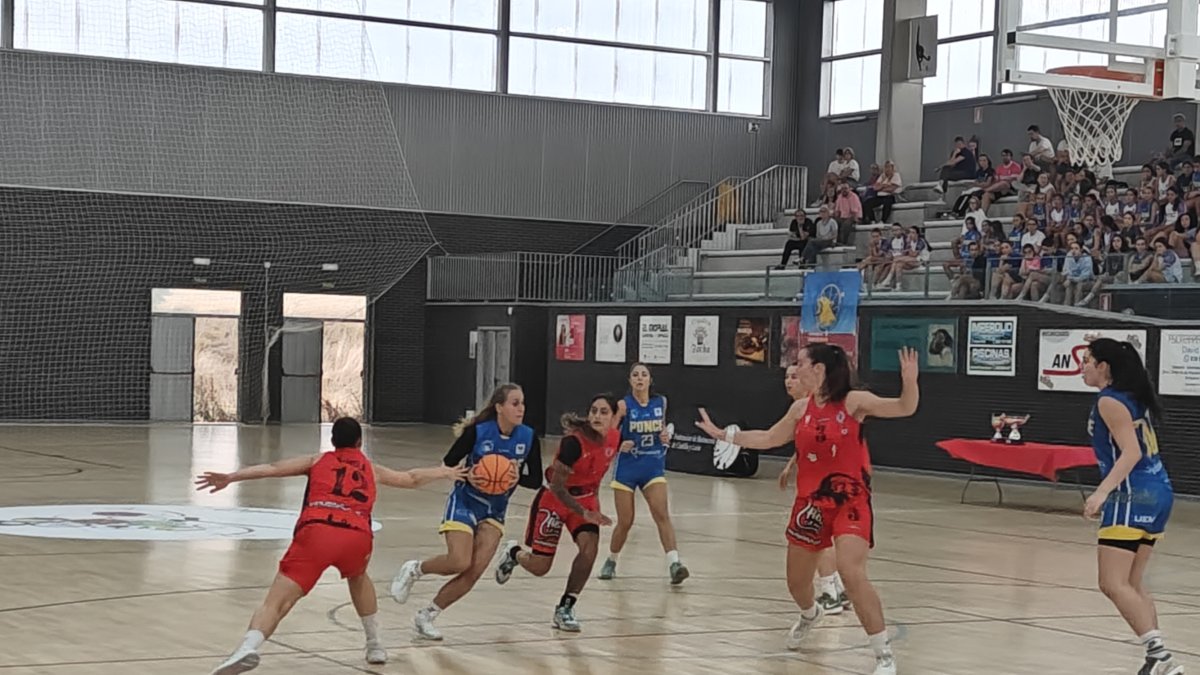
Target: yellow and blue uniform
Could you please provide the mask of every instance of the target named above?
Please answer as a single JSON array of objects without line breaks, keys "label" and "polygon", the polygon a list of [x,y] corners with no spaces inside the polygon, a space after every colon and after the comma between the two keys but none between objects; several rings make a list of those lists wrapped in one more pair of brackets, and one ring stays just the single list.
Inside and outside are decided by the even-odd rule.
[{"label": "yellow and blue uniform", "polygon": [[624,400],[626,412],[620,424],[621,441],[632,441],[634,445],[632,451],[619,453],[615,463],[614,478],[611,485],[614,489],[632,492],[658,482],[666,482],[665,473],[666,448],[661,439],[661,434],[666,426],[666,398],[656,395],[650,397],[646,405],[641,405],[633,395],[625,395]]},{"label": "yellow and blue uniform", "polygon": [[1103,540],[1126,541],[1151,541],[1161,538],[1172,509],[1174,496],[1172,485],[1160,458],[1157,437],[1145,407],[1128,393],[1107,387],[1101,391],[1090,415],[1088,428],[1102,477],[1108,477],[1120,455],[1120,448],[1100,414],[1098,406],[1099,399],[1107,397],[1117,400],[1124,405],[1132,417],[1141,455],[1136,465],[1127,478],[1111,493],[1102,510],[1099,538]]},{"label": "yellow and blue uniform", "polygon": [[[444,458],[446,466],[457,466],[465,457],[468,469],[472,467],[486,454],[500,454],[518,463],[520,468],[518,485],[535,488],[541,487],[542,474],[539,442],[532,428],[520,424],[507,436],[502,435],[496,421],[484,421],[466,427]],[[482,524],[491,525],[503,531],[508,502],[517,485],[506,492],[498,495],[485,494],[465,481],[459,481],[454,486],[448,498],[444,516],[439,533],[450,531],[474,532]]]}]

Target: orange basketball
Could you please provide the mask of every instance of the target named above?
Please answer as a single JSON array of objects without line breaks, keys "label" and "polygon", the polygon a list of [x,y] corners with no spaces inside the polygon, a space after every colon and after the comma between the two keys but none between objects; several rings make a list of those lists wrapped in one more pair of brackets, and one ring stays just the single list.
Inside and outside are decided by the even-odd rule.
[{"label": "orange basketball", "polygon": [[493,495],[503,494],[511,489],[515,483],[510,472],[514,464],[513,460],[499,454],[486,454],[472,467],[472,473],[475,479],[474,484],[478,489],[486,494]]}]

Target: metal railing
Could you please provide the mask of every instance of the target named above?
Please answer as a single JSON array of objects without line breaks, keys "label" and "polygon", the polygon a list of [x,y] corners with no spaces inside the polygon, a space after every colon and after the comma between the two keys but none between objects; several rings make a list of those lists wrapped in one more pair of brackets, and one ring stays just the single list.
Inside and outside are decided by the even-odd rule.
[{"label": "metal railing", "polygon": [[646,253],[641,242],[651,233],[670,225],[678,219],[714,201],[718,196],[739,185],[746,181],[746,177],[736,176],[729,176],[717,182],[690,200],[662,218],[641,234],[623,243],[617,250],[617,255],[632,260]]},{"label": "metal railing", "polygon": [[674,213],[686,207],[709,191],[710,185],[706,181],[680,180],[647,200],[624,216],[617,220],[617,224],[636,224],[657,226],[669,219]]},{"label": "metal railing", "polygon": [[634,238],[618,249],[618,256],[634,259],[652,255],[664,247],[691,248],[729,224],[747,224],[774,221],[779,213],[785,209],[802,205],[807,199],[807,168],[785,165],[777,165],[746,179],[726,179],[709,190],[704,198],[690,208],[672,217],[669,221]]},{"label": "metal railing", "polygon": [[622,262],[618,257],[606,256],[518,252],[440,256],[428,258],[427,300],[447,301],[605,302],[614,299],[613,285]]}]

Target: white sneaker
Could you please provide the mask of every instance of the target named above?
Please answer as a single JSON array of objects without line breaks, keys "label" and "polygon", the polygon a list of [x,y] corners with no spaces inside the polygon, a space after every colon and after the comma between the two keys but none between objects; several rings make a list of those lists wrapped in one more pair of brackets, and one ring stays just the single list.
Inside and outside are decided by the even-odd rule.
[{"label": "white sneaker", "polygon": [[824,590],[820,596],[816,599],[816,603],[822,608],[824,614],[831,616],[843,613],[845,609],[840,599],[837,595],[836,588],[832,587]]},{"label": "white sneaker", "polygon": [[434,626],[433,620],[424,609],[418,611],[414,617],[414,630],[416,638],[421,640],[440,641],[444,638],[439,630]]},{"label": "white sneaker", "polygon": [[518,565],[515,553],[518,551],[518,542],[515,540],[509,540],[504,544],[500,558],[495,573],[495,577],[498,584],[503,585],[511,578],[513,572]]},{"label": "white sneaker", "polygon": [[235,652],[224,662],[213,671],[211,675],[235,675],[255,669],[260,664],[260,656],[255,650],[240,649]]},{"label": "white sneaker", "polygon": [[388,660],[388,652],[381,646],[368,644],[365,649],[365,659],[367,663],[377,665],[386,664]]},{"label": "white sneaker", "polygon": [[894,657],[891,653],[882,655],[876,657],[876,666],[873,675],[897,675],[897,670]]},{"label": "white sneaker", "polygon": [[1172,659],[1164,660],[1166,661],[1147,658],[1143,668],[1139,671],[1139,675],[1184,675],[1184,667],[1176,662]]},{"label": "white sneaker", "polygon": [[824,611],[818,602],[814,605],[817,611],[816,617],[807,620],[802,614],[791,628],[787,637],[786,644],[786,648],[794,651],[799,649],[803,641],[808,635],[812,629],[824,616]]},{"label": "white sneaker", "polygon": [[392,596],[395,601],[402,604],[407,601],[413,585],[419,576],[420,561],[411,560],[404,563],[394,578],[391,585],[390,590]]}]

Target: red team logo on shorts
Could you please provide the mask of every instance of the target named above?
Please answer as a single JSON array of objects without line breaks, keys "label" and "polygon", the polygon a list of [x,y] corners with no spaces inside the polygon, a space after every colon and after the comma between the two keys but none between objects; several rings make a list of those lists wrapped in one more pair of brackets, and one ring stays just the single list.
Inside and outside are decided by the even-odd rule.
[{"label": "red team logo on shorts", "polygon": [[815,546],[821,542],[821,535],[824,528],[824,517],[822,511],[811,499],[805,507],[796,509],[791,525],[788,529],[788,535],[796,539]]},{"label": "red team logo on shorts", "polygon": [[556,547],[561,535],[563,523],[558,514],[550,509],[543,508],[539,510],[537,518],[538,522],[537,532],[533,543],[539,546],[543,546],[552,548]]}]

